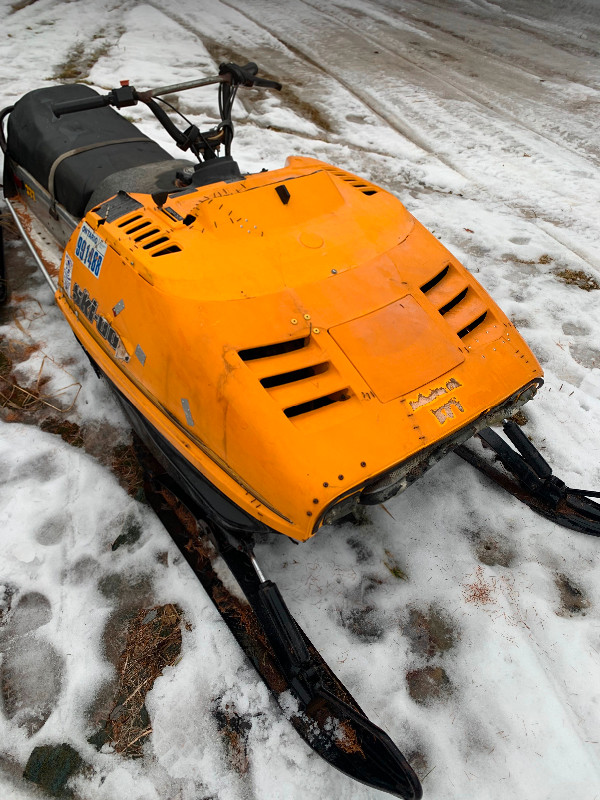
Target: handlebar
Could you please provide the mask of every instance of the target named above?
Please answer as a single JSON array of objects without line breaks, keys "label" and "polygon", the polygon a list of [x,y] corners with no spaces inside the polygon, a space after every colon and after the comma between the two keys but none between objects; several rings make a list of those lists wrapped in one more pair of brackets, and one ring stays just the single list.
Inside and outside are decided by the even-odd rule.
[{"label": "handlebar", "polygon": [[[231,143],[233,136],[233,124],[231,120],[231,108],[239,87],[262,87],[282,90],[282,85],[278,82],[256,76],[259,68],[253,61],[242,66],[232,63],[221,63],[218,76],[158,88],[139,92],[125,80],[120,86],[103,95],[96,95],[53,105],[52,110],[56,117],[76,112],[111,106],[121,108],[136,105],[139,101],[145,104],[173,139],[179,148],[185,151],[189,149],[199,158],[207,159],[216,157],[221,143],[225,148],[225,155],[229,157]],[[202,132],[179,112],[189,126],[184,132],[179,129],[154,99],[163,95],[176,93],[184,90],[214,83],[219,83],[219,109],[222,122],[215,128]],[[168,101],[160,101],[169,105]]]},{"label": "handlebar", "polygon": [[227,83],[234,87],[242,86],[271,88],[279,91],[283,88],[280,83],[257,76],[258,67],[253,61],[243,66],[232,63],[224,63],[220,65],[219,75],[195,81],[171,85],[138,93],[133,86],[125,85],[115,89],[106,94],[67,102],[58,103],[53,106],[54,115],[59,117],[65,114],[105,107],[110,105],[119,108],[135,105],[139,101],[147,103],[155,97],[215,83]]}]

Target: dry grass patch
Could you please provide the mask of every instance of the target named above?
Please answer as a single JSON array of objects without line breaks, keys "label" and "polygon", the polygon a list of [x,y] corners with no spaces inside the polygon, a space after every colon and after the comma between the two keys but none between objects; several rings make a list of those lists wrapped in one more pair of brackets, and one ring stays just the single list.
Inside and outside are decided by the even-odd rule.
[{"label": "dry grass patch", "polygon": [[130,496],[134,497],[143,489],[144,481],[144,474],[143,469],[138,460],[134,444],[120,444],[113,448],[110,467],[116,475],[121,486],[127,491]]},{"label": "dry grass patch", "polygon": [[[53,79],[61,80],[67,82],[80,82],[88,76],[94,66],[100,59],[108,54],[112,46],[112,42],[104,39],[104,32],[100,31],[92,38],[99,43],[86,55],[84,42],[79,42],[74,46],[69,56],[57,69]],[[122,29],[118,29],[116,33],[117,39],[123,33]]]},{"label": "dry grass patch", "polygon": [[555,276],[568,285],[573,285],[586,291],[591,291],[600,289],[600,285],[595,278],[580,270],[563,269],[554,271]]},{"label": "dry grass patch", "polygon": [[128,627],[126,643],[117,665],[119,684],[115,703],[105,724],[100,740],[112,745],[116,752],[134,758],[142,756],[144,740],[153,732],[145,705],[145,696],[166,667],[174,665],[178,660],[182,645],[181,625],[183,618],[181,610],[175,605],[169,604],[148,609],[141,609],[131,621]]}]

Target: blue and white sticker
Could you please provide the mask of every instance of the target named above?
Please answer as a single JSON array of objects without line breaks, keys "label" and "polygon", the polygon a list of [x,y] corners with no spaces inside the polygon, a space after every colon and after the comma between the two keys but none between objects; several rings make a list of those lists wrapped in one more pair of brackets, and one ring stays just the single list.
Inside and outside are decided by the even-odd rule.
[{"label": "blue and white sticker", "polygon": [[75,254],[96,278],[100,277],[99,276],[104,257],[106,253],[107,244],[101,237],[97,235],[87,223],[83,223],[76,245]]},{"label": "blue and white sticker", "polygon": [[64,261],[63,278],[63,288],[65,293],[69,298],[71,295],[71,282],[73,262],[69,254],[66,252]]}]

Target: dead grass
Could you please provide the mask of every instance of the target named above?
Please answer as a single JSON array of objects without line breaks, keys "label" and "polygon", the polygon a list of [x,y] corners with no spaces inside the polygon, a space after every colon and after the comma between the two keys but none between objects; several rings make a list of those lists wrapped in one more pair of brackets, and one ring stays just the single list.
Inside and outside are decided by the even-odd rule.
[{"label": "dead grass", "polygon": [[554,275],[567,285],[573,285],[586,291],[591,291],[600,289],[600,285],[595,278],[580,270],[562,269],[560,270],[555,270]]},{"label": "dead grass", "polygon": [[390,551],[386,549],[385,552],[386,558],[383,563],[392,575],[394,577],[400,580],[408,580],[408,576],[402,569],[394,555]]},{"label": "dead grass", "polygon": [[[94,36],[94,40],[101,42],[94,49],[86,55],[84,43],[80,42],[75,45],[68,58],[58,67],[56,72],[53,77],[58,80],[66,82],[80,82],[87,77],[94,66],[100,59],[108,54],[112,46],[112,42],[103,39],[103,32],[99,32]],[[117,37],[121,35],[122,31],[117,31]]]},{"label": "dead grass", "polygon": [[144,481],[144,476],[143,469],[138,460],[136,454],[134,444],[120,444],[113,448],[110,467],[116,475],[121,486],[127,491],[129,495],[134,497],[143,489]]},{"label": "dead grass", "polygon": [[84,441],[81,429],[79,425],[66,419],[60,419],[56,417],[49,417],[40,424],[41,430],[60,436],[66,442],[72,446],[77,447],[84,447]]},{"label": "dead grass", "polygon": [[153,732],[144,703],[146,695],[165,668],[176,663],[181,651],[182,638],[181,634],[182,612],[176,605],[168,604],[147,609],[141,609],[129,624],[125,646],[117,665],[119,680],[117,699],[106,721],[103,738],[119,753],[132,758],[141,757],[145,738]]},{"label": "dead grass", "polygon": [[560,596],[560,610],[557,612],[559,616],[572,616],[578,614],[585,615],[586,611],[591,605],[589,600],[579,586],[577,586],[573,580],[561,573],[555,576],[555,583],[558,589]]},{"label": "dead grass", "polygon": [[[42,409],[50,409],[62,413],[66,413],[72,409],[78,397],[81,386],[77,381],[50,393],[46,393],[44,389],[50,379],[48,375],[44,374],[44,368],[47,357],[43,358],[35,383],[31,386],[22,385],[14,375],[12,371],[12,361],[4,352],[0,361],[0,408],[5,409],[9,412],[4,417],[6,421],[22,421],[22,414],[36,412]],[[68,389],[74,389],[75,393],[71,403],[67,407],[59,405],[61,398]]]}]

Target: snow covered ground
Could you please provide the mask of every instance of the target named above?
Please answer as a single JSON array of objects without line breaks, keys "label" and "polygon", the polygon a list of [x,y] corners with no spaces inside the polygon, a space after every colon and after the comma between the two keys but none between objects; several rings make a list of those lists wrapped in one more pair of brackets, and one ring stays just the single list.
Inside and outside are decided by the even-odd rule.
[{"label": "snow covered ground", "polygon": [[[254,61],[286,85],[282,93],[245,94],[237,108],[235,155],[245,171],[280,166],[288,154],[301,153],[336,163],[389,189],[472,270],[522,332],[546,371],[546,384],[526,410],[526,431],[569,485],[600,488],[600,291],[581,288],[600,284],[600,3],[595,0],[337,0],[206,0],[181,2],[1,0],[0,108],[36,87],[79,78],[106,89],[125,77],[141,88],[212,74],[220,60]],[[56,400],[81,429],[86,449],[76,448],[5,408],[0,429],[0,796],[16,800],[40,795],[21,775],[34,746],[70,743],[88,765],[71,783],[76,796],[88,800],[370,799],[381,796],[330,769],[298,738],[242,654],[156,517],[122,489],[107,465],[107,453],[128,441],[127,425],[109,394],[95,378],[21,244],[9,242],[9,258],[22,271],[0,325],[1,349],[24,384],[34,385],[42,370],[48,395],[66,389]],[[594,800],[600,796],[600,541],[561,529],[534,514],[451,455],[401,496],[369,511],[365,524],[328,529],[300,548],[281,540],[259,545],[258,557],[323,655],[375,722],[388,731],[419,772],[428,800],[517,798]],[[114,692],[117,636],[131,612],[177,602],[186,618],[180,660],[157,679],[146,700],[151,727],[140,759],[132,760],[88,744]],[[248,765],[232,764],[214,713],[218,704],[229,703],[244,723]],[[214,90],[200,89],[181,96],[180,109],[205,121],[215,118]],[[175,154],[166,135],[136,106],[130,116]],[[128,544],[111,549],[119,534],[135,531]]]}]

